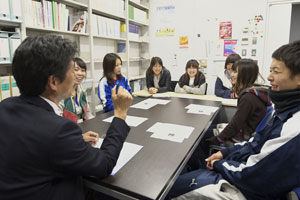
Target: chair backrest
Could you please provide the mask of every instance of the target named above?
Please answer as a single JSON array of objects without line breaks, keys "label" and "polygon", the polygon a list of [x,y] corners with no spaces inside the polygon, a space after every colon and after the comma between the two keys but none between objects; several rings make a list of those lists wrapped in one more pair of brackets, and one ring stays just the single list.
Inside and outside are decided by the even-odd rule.
[{"label": "chair backrest", "polygon": [[171,81],[170,91],[174,92],[175,90],[176,85],[178,81]]},{"label": "chair backrest", "polygon": [[205,94],[204,92],[205,96],[207,93],[208,83],[204,83],[206,87],[205,88]]},{"label": "chair backrest", "polygon": [[270,119],[272,115],[273,110],[273,106],[271,105],[272,106],[268,106],[267,109],[267,114],[265,116],[260,122],[257,127],[255,131],[256,133],[262,130],[266,127],[267,123]]}]

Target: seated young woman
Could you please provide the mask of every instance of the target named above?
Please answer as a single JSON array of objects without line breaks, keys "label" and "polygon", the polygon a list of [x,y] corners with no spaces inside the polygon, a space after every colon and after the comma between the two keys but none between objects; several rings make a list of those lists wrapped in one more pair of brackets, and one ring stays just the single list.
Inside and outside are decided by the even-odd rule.
[{"label": "seated young woman", "polygon": [[122,61],[120,57],[117,54],[113,53],[109,53],[105,55],[103,62],[103,76],[100,80],[98,86],[98,96],[103,106],[104,111],[107,112],[111,110],[114,110],[114,106],[112,100],[111,93],[111,89],[117,84],[117,88],[121,86],[125,89],[131,93],[131,89],[125,76],[121,74],[122,65]]},{"label": "seated young woman", "polygon": [[[74,75],[75,79],[73,88],[72,95],[71,97],[63,100],[59,103],[59,107],[61,111],[61,115],[65,118],[67,118],[77,123],[90,119],[94,117],[91,112],[91,110],[88,103],[87,96],[85,89],[81,86],[82,81],[86,78],[86,72],[87,68],[86,64],[81,58],[75,57],[73,60],[75,66],[74,69]],[[95,145],[97,142],[99,137],[98,133],[92,132],[93,131],[89,131],[87,132],[82,134],[83,138],[85,142],[89,142],[91,145]]]},{"label": "seated young woman", "polygon": [[170,90],[171,82],[171,75],[169,71],[163,65],[162,59],[158,57],[152,57],[149,68],[147,69],[146,74],[146,83],[148,90],[149,93],[152,94],[166,92]]},{"label": "seated young woman", "polygon": [[226,58],[225,65],[225,70],[220,72],[216,80],[215,87],[215,95],[219,97],[226,98],[235,98],[234,93],[232,90],[232,84],[230,78],[231,80],[232,67],[233,65],[236,61],[241,59],[241,57],[237,54],[231,54]]},{"label": "seated young woman", "polygon": [[60,102],[59,106],[62,111],[62,113],[63,117],[67,118],[77,123],[81,122],[85,120],[90,119],[94,117],[91,112],[91,110],[88,103],[87,96],[85,89],[81,86],[82,81],[86,78],[86,73],[87,67],[85,62],[80,58],[77,57],[73,59],[75,65],[74,69],[75,83],[73,89],[72,96]]},{"label": "seated young woman", "polygon": [[260,87],[256,87],[255,82],[259,74],[259,70],[257,64],[253,60],[249,59],[242,59],[235,62],[232,68],[234,73],[233,75],[236,75],[236,81],[234,85],[234,92],[236,97],[238,97],[238,103],[237,110],[235,114],[227,126],[223,130],[219,135],[212,137],[207,140],[215,144],[224,144],[227,146],[231,146],[232,144],[237,142],[248,141],[254,132],[259,123],[263,119],[267,112],[267,106],[272,105],[268,93],[268,88]]},{"label": "seated young woman", "polygon": [[205,78],[204,74],[203,73],[199,71],[199,64],[197,60],[192,59],[188,61],[186,65],[186,71],[180,78],[175,88],[175,92],[180,93],[184,93],[201,94],[205,94],[206,89]]}]

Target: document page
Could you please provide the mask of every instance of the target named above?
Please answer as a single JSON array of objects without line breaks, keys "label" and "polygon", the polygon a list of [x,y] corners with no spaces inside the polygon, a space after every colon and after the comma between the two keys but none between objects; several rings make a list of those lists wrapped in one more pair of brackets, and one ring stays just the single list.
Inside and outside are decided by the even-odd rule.
[{"label": "document page", "polygon": [[158,122],[151,127],[146,131],[149,132],[153,132],[153,133],[150,137],[156,138],[159,139],[167,140],[175,142],[181,143],[190,136],[194,129],[193,127],[186,126],[168,123],[164,123]]},{"label": "document page", "polygon": [[148,99],[147,99],[131,106],[129,107],[133,108],[142,109],[146,110],[151,108],[157,105],[158,104],[165,105],[170,102],[170,100],[166,100],[158,99],[150,98]]},{"label": "document page", "polygon": [[209,115],[214,112],[219,108],[217,107],[211,106],[201,105],[195,104],[191,104],[184,108],[189,110],[187,112],[187,113],[198,114]]},{"label": "document page", "polygon": [[[131,159],[143,148],[143,146],[131,143],[125,142],[124,143],[123,147],[121,151],[115,167],[114,168],[111,174],[113,176]],[[103,142],[103,139],[101,138],[100,137],[97,143],[94,147],[96,148],[100,148]]]},{"label": "document page", "polygon": [[[149,119],[147,118],[141,117],[131,116],[127,115],[126,120],[125,120],[128,125],[128,126],[135,127],[139,126],[141,124],[145,121]],[[107,122],[111,123],[114,117],[113,115],[112,117],[110,117],[106,119],[105,119],[102,121]]]}]

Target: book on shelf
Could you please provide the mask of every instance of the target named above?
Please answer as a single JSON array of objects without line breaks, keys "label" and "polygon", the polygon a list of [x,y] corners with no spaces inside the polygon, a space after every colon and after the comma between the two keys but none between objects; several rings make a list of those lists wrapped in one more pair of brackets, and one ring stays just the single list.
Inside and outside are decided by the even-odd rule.
[{"label": "book on shelf", "polygon": [[119,42],[117,45],[117,53],[125,53],[126,51],[126,43],[122,42]]},{"label": "book on shelf", "polygon": [[75,11],[71,14],[70,19],[70,24],[72,25],[71,27],[71,31],[84,33],[86,32],[87,22],[87,12],[85,11]]},{"label": "book on shelf", "polygon": [[0,101],[12,96],[19,96],[20,94],[19,88],[18,88],[15,80],[13,76],[11,75],[3,75],[1,76],[0,77]]},{"label": "book on shelf", "polygon": [[[80,15],[77,20],[76,16],[79,15],[77,10],[66,6],[65,4],[54,1],[48,1],[44,0],[38,1],[28,0],[24,0],[25,20],[26,26],[32,27],[43,28],[53,29],[63,31],[69,31],[75,27],[70,27],[70,24],[74,25],[75,22],[79,20],[81,15],[82,15],[83,11],[81,11]],[[85,32],[87,14],[85,12],[84,17],[84,26],[81,25],[79,29],[77,27],[76,32]],[[76,20],[70,23],[70,15],[73,17],[72,20]]]},{"label": "book on shelf", "polygon": [[3,100],[11,96],[10,85],[10,76],[0,76],[0,83],[1,97],[0,99]]}]

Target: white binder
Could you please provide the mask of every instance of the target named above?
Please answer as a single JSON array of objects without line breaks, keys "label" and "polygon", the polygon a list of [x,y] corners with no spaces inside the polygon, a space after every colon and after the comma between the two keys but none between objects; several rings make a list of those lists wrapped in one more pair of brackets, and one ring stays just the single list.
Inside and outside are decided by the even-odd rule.
[{"label": "white binder", "polygon": [[0,0],[0,20],[10,20],[10,11],[9,4],[9,0]]},{"label": "white binder", "polygon": [[3,32],[1,33],[0,31],[0,64],[7,64],[11,63],[10,58],[10,51],[9,46],[10,48],[9,44],[8,33]]},{"label": "white binder", "polygon": [[21,0],[10,0],[10,13],[11,13],[10,17],[12,21],[21,22],[22,22],[22,13],[21,4]]},{"label": "white binder", "polygon": [[14,53],[17,48],[21,43],[21,38],[19,33],[16,33],[12,35],[9,38],[10,52],[11,62],[12,62],[14,54]]}]

